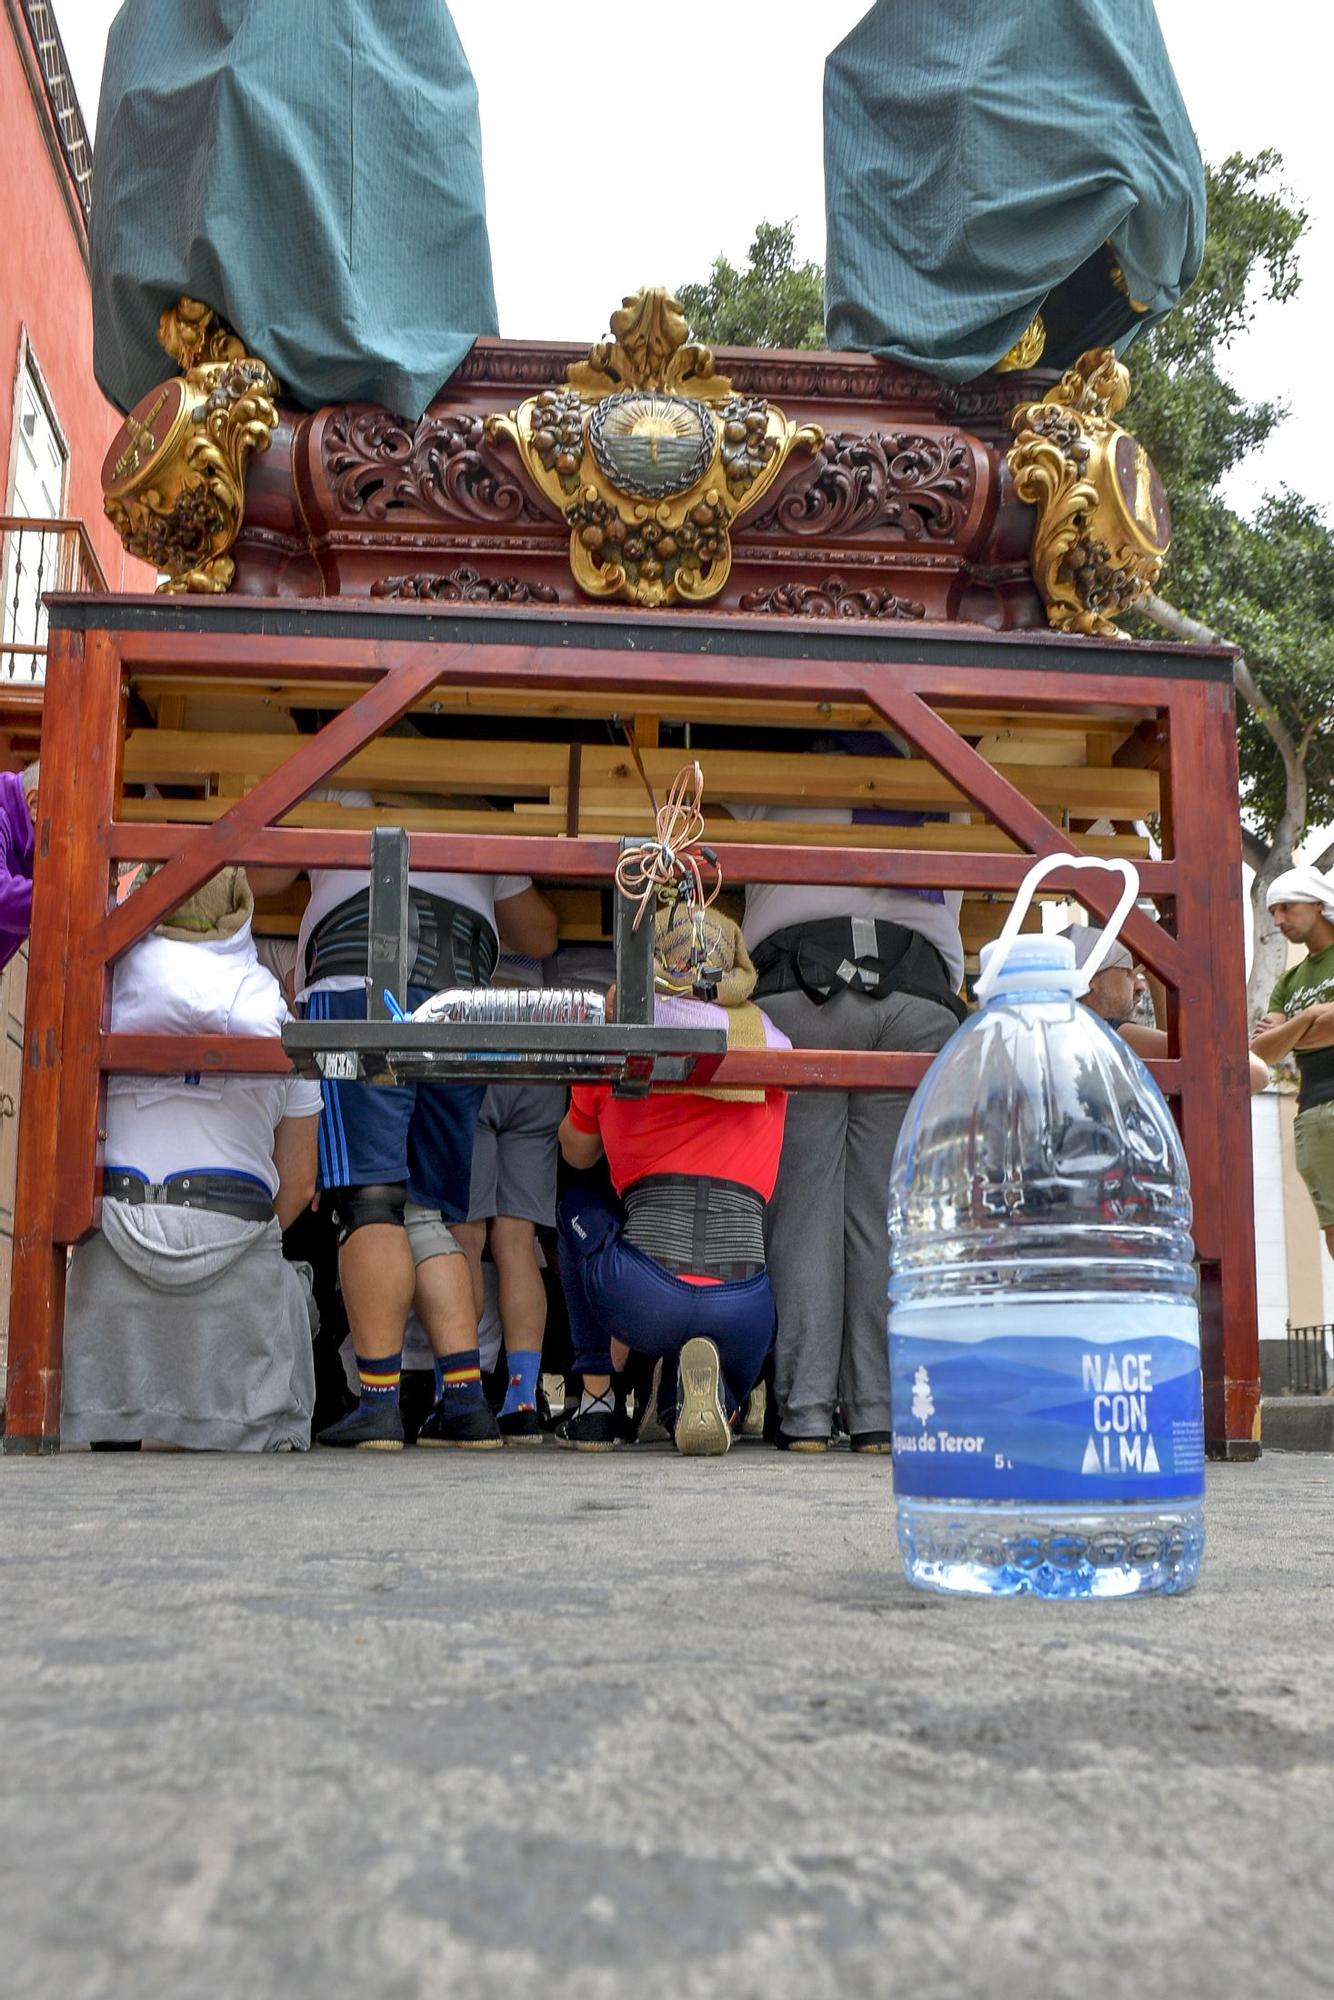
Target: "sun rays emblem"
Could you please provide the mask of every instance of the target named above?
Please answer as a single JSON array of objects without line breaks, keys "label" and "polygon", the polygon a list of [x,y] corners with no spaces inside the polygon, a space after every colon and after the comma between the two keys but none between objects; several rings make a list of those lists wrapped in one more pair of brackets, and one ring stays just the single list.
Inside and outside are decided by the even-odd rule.
[{"label": "sun rays emblem", "polygon": [[570,526],[570,569],[577,587],[594,600],[617,597],[645,607],[711,601],[724,589],[732,565],[731,529],[773,486],[794,452],[813,457],[824,440],[820,426],[795,424],[758,392],[738,388],[717,370],[711,350],[691,339],[680,305],[665,288],[648,287],[628,297],[611,317],[611,335],[566,368],[563,384],[543,387],[514,410],[487,415],[484,434],[501,448],[516,451],[527,479]]},{"label": "sun rays emblem", "polygon": [[632,390],[610,397],[596,407],[589,420],[588,435],[593,456],[605,477],[621,492],[656,500],[685,491],[699,480],[713,455],[717,426],[708,410],[695,400],[650,390]]}]

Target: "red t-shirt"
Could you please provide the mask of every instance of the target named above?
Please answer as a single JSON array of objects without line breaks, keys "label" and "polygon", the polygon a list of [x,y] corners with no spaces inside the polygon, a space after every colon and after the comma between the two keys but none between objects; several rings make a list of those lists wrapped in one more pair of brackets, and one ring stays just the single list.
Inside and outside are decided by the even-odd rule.
[{"label": "red t-shirt", "polygon": [[762,1103],[715,1099],[688,1092],[654,1093],[645,1098],[616,1098],[608,1085],[574,1085],[571,1092],[570,1119],[577,1131],[601,1136],[613,1184],[618,1194],[651,1174],[689,1174],[734,1182],[752,1188],[768,1201],[775,1185],[785,1121],[786,1091],[770,1088]]}]

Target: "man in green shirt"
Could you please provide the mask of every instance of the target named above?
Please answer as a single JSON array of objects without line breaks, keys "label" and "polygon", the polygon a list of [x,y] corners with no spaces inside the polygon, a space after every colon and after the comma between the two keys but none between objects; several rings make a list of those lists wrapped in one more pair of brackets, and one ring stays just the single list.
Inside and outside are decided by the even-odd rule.
[{"label": "man in green shirt", "polygon": [[1334,1255],[1334,886],[1311,868],[1296,868],[1281,875],[1268,887],[1267,902],[1276,926],[1289,942],[1306,945],[1308,957],[1282,974],[1271,992],[1269,1006],[1251,1041],[1252,1052],[1271,1064],[1290,1052],[1295,1053],[1300,1079],[1300,1095],[1295,1130],[1295,1162],[1310,1192],[1330,1255]]}]

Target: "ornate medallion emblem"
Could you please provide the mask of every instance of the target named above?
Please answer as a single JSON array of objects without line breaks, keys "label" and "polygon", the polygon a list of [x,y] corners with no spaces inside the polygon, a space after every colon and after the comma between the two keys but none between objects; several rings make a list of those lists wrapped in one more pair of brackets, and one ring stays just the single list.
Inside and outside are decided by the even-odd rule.
[{"label": "ornate medallion emblem", "polygon": [[151,392],[124,421],[101,468],[105,510],[129,552],[165,573],[164,592],[220,593],[229,587],[236,567],[227,552],[239,531],[243,511],[245,470],[252,452],[267,449],[276,418],[277,382],[265,364],[247,355],[241,341],[203,303],[183,298],[160,319],[159,340],[185,372]]},{"label": "ornate medallion emblem", "polygon": [[1171,540],[1170,510],[1161,481],[1144,447],[1112,421],[1129,397],[1130,375],[1109,347],[1086,352],[1040,403],[1020,405],[1009,418],[1017,439],[1007,456],[1016,495],[1039,509],[1031,553],[1032,570],[1052,628],[1107,637],[1120,636],[1111,620],[1129,610],[1156,582]]},{"label": "ornate medallion emblem", "polygon": [[817,452],[824,439],[819,426],[796,426],[762,397],[744,396],[715,371],[711,351],[688,341],[679,305],[665,290],[653,288],[628,297],[611,321],[611,336],[568,370],[564,389],[543,391],[509,414],[487,418],[487,434],[512,442],[535,486],[559,509],[571,528],[570,565],[578,586],[593,597],[619,597],[650,608],[674,601],[708,602],[722,590],[731,567],[730,528],[770,487],[794,450]]},{"label": "ornate medallion emblem", "polygon": [[663,395],[656,391],[633,390],[611,397],[595,407],[588,422],[588,443],[598,467],[612,486],[622,493],[655,500],[680,494],[696,483],[708,467],[716,442],[716,426],[706,407],[693,399]]}]

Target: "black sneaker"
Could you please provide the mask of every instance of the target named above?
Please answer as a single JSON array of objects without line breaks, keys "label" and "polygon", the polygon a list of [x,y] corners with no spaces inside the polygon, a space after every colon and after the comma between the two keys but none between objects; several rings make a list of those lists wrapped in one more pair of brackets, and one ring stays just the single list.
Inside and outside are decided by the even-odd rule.
[{"label": "black sneaker", "polygon": [[461,1410],[448,1409],[448,1399],[442,1396],[425,1419],[417,1435],[418,1446],[470,1449],[500,1448],[504,1442],[494,1413],[484,1401],[473,1403]]},{"label": "black sneaker", "polygon": [[537,1409],[533,1406],[522,1406],[507,1414],[503,1412],[497,1417],[497,1425],[503,1441],[509,1445],[540,1445],[542,1441],[542,1426]]},{"label": "black sneaker", "polygon": [[318,1434],[314,1442],[319,1446],[361,1450],[400,1451],[404,1448],[404,1430],[400,1411],[396,1402],[379,1406],[372,1404],[360,1405],[348,1415]]},{"label": "black sneaker", "polygon": [[609,1452],[616,1448],[619,1442],[617,1417],[614,1409],[609,1402],[606,1406],[594,1407],[582,1412],[577,1411],[556,1429],[557,1442],[563,1447],[585,1452]]},{"label": "black sneaker", "polygon": [[723,1455],[732,1444],[731,1428],[723,1401],[719,1354],[714,1342],[696,1336],[684,1343],[679,1356],[680,1403],[675,1426],[674,1438],[676,1450],[685,1455]]}]

